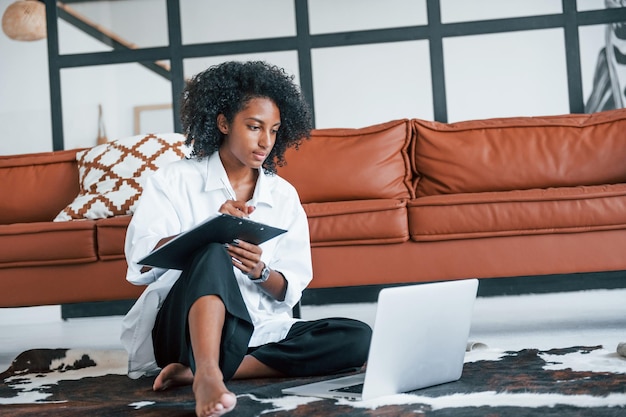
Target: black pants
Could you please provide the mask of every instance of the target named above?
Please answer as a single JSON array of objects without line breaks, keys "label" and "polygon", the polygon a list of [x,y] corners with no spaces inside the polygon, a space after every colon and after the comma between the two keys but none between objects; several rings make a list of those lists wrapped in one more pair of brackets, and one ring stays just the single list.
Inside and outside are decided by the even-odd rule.
[{"label": "black pants", "polygon": [[220,244],[211,244],[194,258],[170,291],[157,316],[152,334],[156,361],[161,368],[171,363],[181,363],[191,368],[194,373],[196,366],[191,345],[188,323],[189,310],[198,298],[208,295],[218,295],[224,302],[226,313],[221,339],[219,364],[225,380],[231,379],[246,354],[250,354],[266,365],[289,376],[323,375],[361,366],[366,361],[372,329],[366,324],[356,320],[341,318],[324,319],[313,321],[304,321],[294,324],[284,340],[249,349],[248,344],[253,331],[253,326],[233,272],[230,256]]}]

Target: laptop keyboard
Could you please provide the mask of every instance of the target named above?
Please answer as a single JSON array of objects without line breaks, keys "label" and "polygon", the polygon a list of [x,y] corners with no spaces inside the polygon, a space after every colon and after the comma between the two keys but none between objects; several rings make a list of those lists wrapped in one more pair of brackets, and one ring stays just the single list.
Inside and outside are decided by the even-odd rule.
[{"label": "laptop keyboard", "polygon": [[362,393],[363,389],[363,383],[359,383],[361,384],[357,384],[331,390],[331,391],[335,392],[352,393]]}]

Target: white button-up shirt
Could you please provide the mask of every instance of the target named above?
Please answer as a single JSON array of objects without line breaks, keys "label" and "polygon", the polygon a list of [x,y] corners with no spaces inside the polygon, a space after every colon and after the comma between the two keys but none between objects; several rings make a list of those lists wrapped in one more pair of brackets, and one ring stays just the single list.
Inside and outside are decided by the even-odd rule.
[{"label": "white button-up shirt", "polygon": [[[180,275],[180,271],[154,268],[143,274],[137,261],[151,252],[160,239],[186,231],[211,216],[217,214],[220,207],[234,193],[218,154],[214,153],[210,157],[199,160],[195,158],[178,161],[161,168],[147,180],[135,213],[128,227],[125,245],[125,251],[128,262],[127,280],[134,284],[149,286],[123,320],[122,342],[129,354],[129,376],[136,377],[158,371],[154,358],[151,334],[157,312],[171,287]],[[255,330],[248,346],[256,346],[282,340],[296,320],[291,317],[291,311],[301,298],[302,292],[312,278],[311,253],[307,218],[294,187],[277,175],[267,175],[260,169],[253,197],[247,204],[257,207],[250,215],[250,219],[289,231],[260,245],[263,251],[261,259],[271,269],[281,272],[287,280],[287,289],[284,301],[278,301],[265,293],[237,268],[232,267]]]}]

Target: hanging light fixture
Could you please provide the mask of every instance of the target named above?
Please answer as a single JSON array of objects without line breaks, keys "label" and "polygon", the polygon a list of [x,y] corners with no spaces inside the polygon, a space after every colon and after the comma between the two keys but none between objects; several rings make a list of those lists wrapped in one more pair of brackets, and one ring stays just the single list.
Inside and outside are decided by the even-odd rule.
[{"label": "hanging light fixture", "polygon": [[18,0],[7,7],[2,17],[2,28],[4,33],[11,39],[23,41],[32,41],[46,38],[46,25],[45,4],[37,0]]}]

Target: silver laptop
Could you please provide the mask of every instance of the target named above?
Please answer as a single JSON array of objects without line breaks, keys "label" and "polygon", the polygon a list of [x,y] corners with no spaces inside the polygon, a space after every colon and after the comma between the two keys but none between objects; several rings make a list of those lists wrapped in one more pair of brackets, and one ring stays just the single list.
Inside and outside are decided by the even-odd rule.
[{"label": "silver laptop", "polygon": [[401,393],[457,380],[461,377],[475,299],[478,287],[478,279],[461,280],[387,288],[381,290],[378,299],[375,321],[366,369],[364,373],[283,389],[284,394],[329,398],[344,398],[352,400],[366,400],[381,396]]}]

